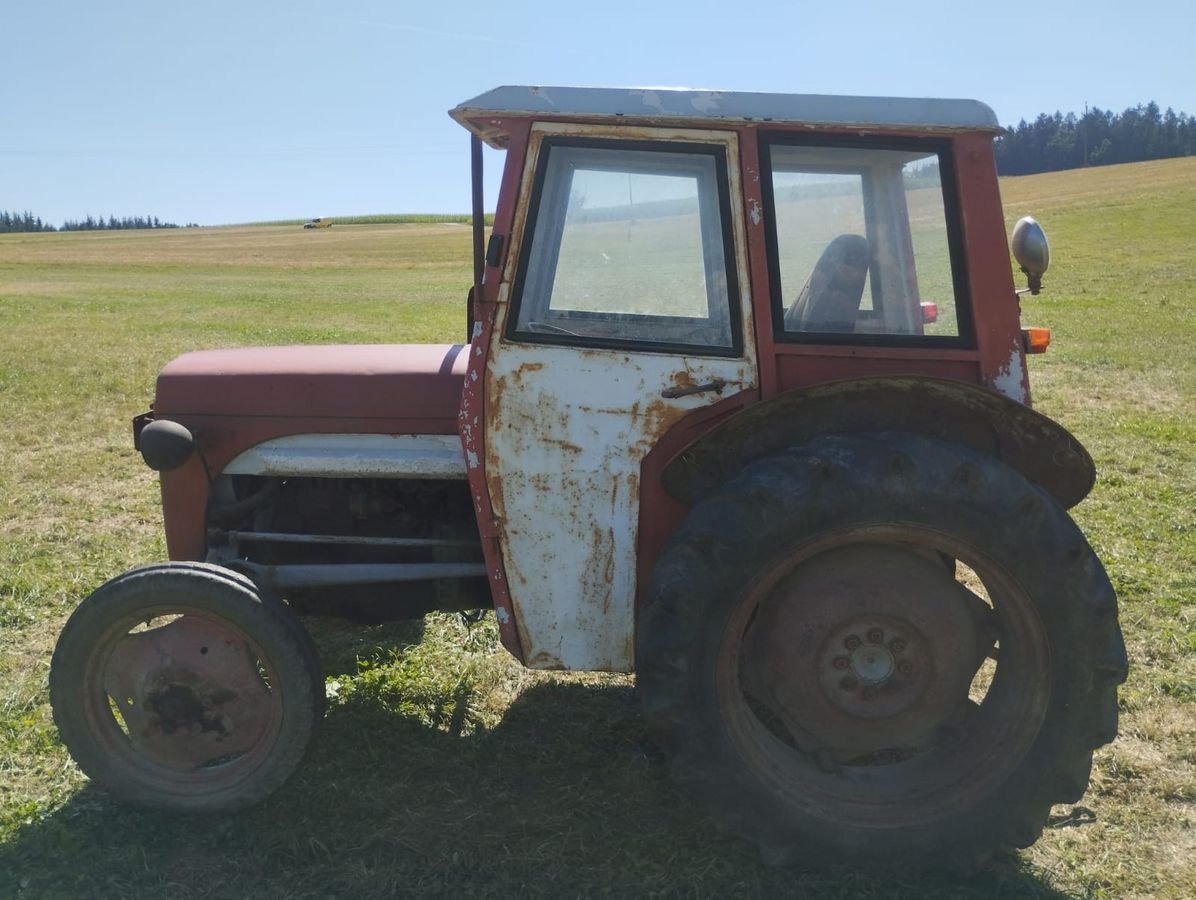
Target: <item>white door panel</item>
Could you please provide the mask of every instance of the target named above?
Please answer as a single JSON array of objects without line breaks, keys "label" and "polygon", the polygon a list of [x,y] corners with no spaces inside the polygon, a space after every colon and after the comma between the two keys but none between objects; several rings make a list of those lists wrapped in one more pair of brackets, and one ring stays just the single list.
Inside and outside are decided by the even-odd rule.
[{"label": "white door panel", "polygon": [[[741,209],[728,200],[738,196],[738,154],[733,134],[637,129],[638,145],[624,168],[618,145],[600,140],[616,132],[593,131],[593,144],[561,141],[551,168],[542,142],[554,129],[541,126],[534,135],[523,189],[528,192],[537,163],[543,161],[539,196],[524,196],[514,234],[524,234],[524,222],[539,219],[539,230],[529,248],[511,247],[509,260],[520,257],[526,270],[520,282],[510,261],[499,292],[500,306],[485,379],[486,457],[484,464],[512,604],[527,665],[534,668],[631,671],[634,665],[634,615],[641,464],[663,434],[688,412],[758,385]],[[663,389],[726,382],[726,389],[666,399]],[[709,197],[716,167],[701,156],[707,152],[719,168],[722,196]],[[607,346],[618,328],[629,338],[620,346]],[[626,290],[610,287],[620,277],[626,278]],[[612,194],[624,181],[627,199]]]}]

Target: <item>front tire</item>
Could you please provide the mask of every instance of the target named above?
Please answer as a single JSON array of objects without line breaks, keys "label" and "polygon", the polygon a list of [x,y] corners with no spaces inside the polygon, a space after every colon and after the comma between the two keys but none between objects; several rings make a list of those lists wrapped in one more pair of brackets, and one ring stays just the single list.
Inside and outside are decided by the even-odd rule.
[{"label": "front tire", "polygon": [[59,637],[50,670],[50,699],[60,736],[80,768],[100,787],[126,803],[181,812],[224,812],[252,805],[276,790],[297,768],[323,713],[325,681],[311,639],[288,607],[263,595],[242,575],[205,563],[169,563],[132,570],[102,585],[75,610]]},{"label": "front tire", "polygon": [[[725,825],[760,844],[771,856],[818,866],[843,862],[880,869],[975,868],[998,850],[1028,846],[1038,838],[1052,803],[1077,801],[1087,788],[1093,749],[1114,739],[1117,721],[1116,688],[1127,672],[1112,585],[1082,534],[1056,502],[999,461],[956,445],[907,434],[828,435],[756,463],[696,505],[659,560],[637,633],[638,677],[651,733],[669,756],[675,774],[708,802]],[[935,554],[959,560],[980,581],[969,591],[933,561]]]}]

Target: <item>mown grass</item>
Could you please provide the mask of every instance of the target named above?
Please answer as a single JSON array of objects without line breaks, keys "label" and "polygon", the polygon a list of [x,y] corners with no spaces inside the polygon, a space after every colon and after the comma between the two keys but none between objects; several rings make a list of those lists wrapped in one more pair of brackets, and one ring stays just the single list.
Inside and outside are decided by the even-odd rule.
[{"label": "mown grass", "polygon": [[[392,214],[378,214],[329,217],[334,225],[420,224],[470,224],[473,218],[466,214],[446,214],[394,213]],[[270,226],[288,226],[301,225],[311,219],[287,219],[250,223],[243,223],[247,225]],[[487,224],[492,224],[493,214],[487,213],[485,217]]]},{"label": "mown grass", "polygon": [[108,577],[163,555],[155,480],[131,450],[128,419],[148,404],[156,369],[180,351],[201,347],[301,341],[459,340],[469,276],[469,230],[455,225],[381,225],[313,231],[276,227],[0,236],[0,674],[0,897],[385,897],[398,895],[599,896],[1056,897],[1189,896],[1196,891],[1196,420],[1196,264],[1188,249],[1196,226],[1196,159],[1011,179],[1002,185],[1010,221],[1033,212],[1051,233],[1054,261],[1042,296],[1024,299],[1025,321],[1052,326],[1055,345],[1031,364],[1037,407],[1068,425],[1091,450],[1101,471],[1097,489],[1074,513],[1100,553],[1119,591],[1133,668],[1123,695],[1122,737],[1098,755],[1091,791],[1077,807],[1061,807],[1038,845],[967,881],[940,875],[914,880],[841,871],[819,875],[763,866],[754,851],[720,835],[666,776],[646,742],[630,678],[527,673],[497,649],[492,622],[469,627],[453,616],[435,617],[420,644],[403,624],[368,628],[312,620],[334,694],[324,729],[298,776],[265,805],[235,816],[190,820],[126,810],[88,786],[58,743],[46,700],[46,673],[55,635],[75,602]]}]

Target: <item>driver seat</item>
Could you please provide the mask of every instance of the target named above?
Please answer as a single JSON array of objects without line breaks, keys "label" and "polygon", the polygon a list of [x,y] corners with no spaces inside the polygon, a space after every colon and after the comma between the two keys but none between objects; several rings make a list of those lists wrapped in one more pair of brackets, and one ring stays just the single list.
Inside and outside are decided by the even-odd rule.
[{"label": "driver seat", "polygon": [[832,240],[824,250],[792,305],[786,311],[784,321],[785,331],[853,333],[869,268],[870,252],[868,241],[862,236],[854,234],[843,234]]}]

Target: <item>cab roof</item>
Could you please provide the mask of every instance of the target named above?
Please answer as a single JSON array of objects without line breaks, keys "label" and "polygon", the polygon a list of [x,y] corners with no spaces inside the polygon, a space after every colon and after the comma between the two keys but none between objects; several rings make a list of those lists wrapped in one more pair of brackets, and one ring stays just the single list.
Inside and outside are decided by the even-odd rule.
[{"label": "cab roof", "polygon": [[514,118],[550,118],[556,120],[600,121],[604,119],[623,119],[639,123],[698,124],[751,122],[869,130],[996,131],[1002,130],[992,109],[980,101],[963,99],[905,98],[717,91],[668,88],[608,88],[528,86],[502,86],[463,102],[449,112],[450,116],[493,147],[505,147],[510,131],[498,120]]}]

